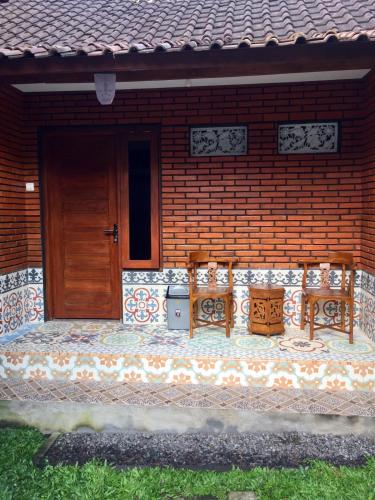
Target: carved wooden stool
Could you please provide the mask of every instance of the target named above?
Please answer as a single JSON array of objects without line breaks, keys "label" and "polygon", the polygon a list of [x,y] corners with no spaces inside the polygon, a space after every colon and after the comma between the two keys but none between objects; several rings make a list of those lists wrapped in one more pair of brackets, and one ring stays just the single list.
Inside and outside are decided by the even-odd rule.
[{"label": "carved wooden stool", "polygon": [[284,333],[283,310],[284,288],[279,286],[273,285],[263,284],[249,287],[250,299],[249,322],[249,332],[266,335],[269,337],[271,335]]}]

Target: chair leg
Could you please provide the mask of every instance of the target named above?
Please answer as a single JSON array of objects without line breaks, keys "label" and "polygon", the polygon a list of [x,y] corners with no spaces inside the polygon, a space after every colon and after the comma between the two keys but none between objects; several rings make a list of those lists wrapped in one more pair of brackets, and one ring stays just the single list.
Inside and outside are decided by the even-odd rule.
[{"label": "chair leg", "polygon": [[311,341],[314,340],[314,316],[315,310],[314,312],[315,306],[315,302],[313,301],[309,301],[310,311],[310,339]]},{"label": "chair leg", "polygon": [[306,306],[305,295],[303,294],[301,294],[301,316],[300,325],[300,329],[303,330],[305,329],[306,319]]},{"label": "chair leg", "polygon": [[234,301],[233,296],[231,296],[230,303],[230,328],[234,328]]},{"label": "chair leg", "polygon": [[353,332],[354,314],[354,305],[352,300],[350,303],[349,301],[349,343],[352,344],[353,344]]},{"label": "chair leg", "polygon": [[230,299],[231,298],[227,297],[225,299],[225,325],[226,337],[230,337],[230,324],[231,320],[230,313]]},{"label": "chair leg", "polygon": [[195,301],[194,303],[191,299],[190,302],[190,330],[189,337],[192,338],[193,338],[193,333],[195,318],[194,311]]},{"label": "chair leg", "polygon": [[341,328],[344,333],[345,331],[345,326],[346,308],[346,303],[345,301],[341,301]]}]

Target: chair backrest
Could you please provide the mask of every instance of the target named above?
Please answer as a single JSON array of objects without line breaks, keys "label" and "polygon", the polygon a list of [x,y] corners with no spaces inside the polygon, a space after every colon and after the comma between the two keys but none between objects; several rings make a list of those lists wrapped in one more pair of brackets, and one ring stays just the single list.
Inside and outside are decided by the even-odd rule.
[{"label": "chair backrest", "polygon": [[326,258],[312,259],[301,259],[298,263],[303,264],[304,268],[302,283],[302,289],[306,288],[308,271],[312,268],[319,268],[319,264],[329,264],[331,269],[337,269],[341,271],[340,282],[341,291],[346,289],[346,275],[349,270],[349,281],[347,290],[352,297],[354,294],[354,271],[355,267],[352,254],[348,252],[329,252]]},{"label": "chair backrest", "polygon": [[189,253],[188,263],[195,264],[206,263],[213,261],[208,251],[194,251]]},{"label": "chair backrest", "polygon": [[191,289],[196,288],[198,284],[198,269],[203,266],[207,267],[211,263],[215,263],[222,268],[227,269],[228,273],[228,285],[231,289],[233,286],[233,275],[232,268],[234,263],[238,262],[238,258],[234,257],[217,257],[211,256],[208,251],[195,251],[189,253],[189,256],[187,262],[189,274],[189,283]]}]

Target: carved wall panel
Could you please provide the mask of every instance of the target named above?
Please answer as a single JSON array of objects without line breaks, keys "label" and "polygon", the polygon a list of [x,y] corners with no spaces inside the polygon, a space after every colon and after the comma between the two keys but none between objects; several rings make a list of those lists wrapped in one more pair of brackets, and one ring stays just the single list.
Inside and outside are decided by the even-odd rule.
[{"label": "carved wall panel", "polygon": [[338,122],[313,122],[311,123],[300,123],[280,124],[278,131],[278,149],[279,153],[284,154],[323,153],[334,153],[338,151]]},{"label": "carved wall panel", "polygon": [[222,156],[243,155],[247,153],[247,126],[218,126],[216,127],[193,127],[190,131],[190,144],[191,156]]}]

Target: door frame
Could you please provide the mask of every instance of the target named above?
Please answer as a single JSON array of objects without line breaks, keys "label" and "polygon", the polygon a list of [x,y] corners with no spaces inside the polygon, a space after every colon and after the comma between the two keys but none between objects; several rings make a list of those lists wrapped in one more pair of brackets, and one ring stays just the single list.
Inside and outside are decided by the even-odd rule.
[{"label": "door frame", "polygon": [[[161,225],[160,192],[160,126],[156,124],[146,125],[83,125],[61,126],[55,125],[38,128],[38,159],[40,202],[40,214],[43,276],[44,292],[45,320],[52,320],[54,308],[53,299],[54,295],[52,284],[53,277],[51,272],[52,266],[53,250],[49,252],[50,246],[46,243],[52,240],[50,215],[48,208],[50,201],[48,186],[48,173],[45,163],[44,150],[45,140],[52,136],[71,133],[75,131],[80,132],[96,132],[101,129],[105,132],[115,132],[117,136],[118,152],[116,164],[117,195],[117,205],[118,223],[120,228],[119,237],[118,260],[117,264],[120,307],[120,321],[123,317],[122,271],[128,269],[159,269],[161,260]],[[153,134],[152,147],[155,148],[152,167],[155,177],[155,167],[157,178],[157,198],[154,202],[158,209],[156,214],[152,214],[152,218],[156,222],[159,253],[157,262],[153,261],[153,265],[144,267],[140,265],[142,261],[137,261],[137,266],[124,266],[124,231],[120,229],[124,227],[124,203],[122,199],[125,190],[122,185],[124,160],[122,157],[124,153],[122,137],[139,137],[141,133],[150,132]]]}]

